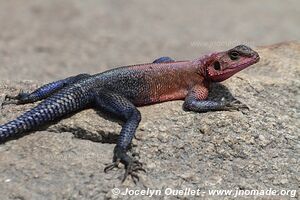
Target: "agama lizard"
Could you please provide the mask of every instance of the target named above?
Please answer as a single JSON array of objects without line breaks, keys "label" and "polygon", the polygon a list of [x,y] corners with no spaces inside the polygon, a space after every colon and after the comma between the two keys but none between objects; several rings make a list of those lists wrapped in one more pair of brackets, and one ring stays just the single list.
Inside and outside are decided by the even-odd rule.
[{"label": "agama lizard", "polygon": [[241,108],[241,104],[230,102],[207,100],[210,83],[224,81],[236,73],[259,61],[259,54],[245,45],[240,45],[227,51],[212,53],[191,61],[175,61],[168,57],[164,57],[157,59],[152,63],[134,65],[116,68],[105,72],[93,75],[85,74],[81,74],[47,84],[30,93],[21,93],[16,96],[7,96],[5,104],[13,103],[18,104],[30,103],[45,99],[35,107],[15,119],[0,126],[0,141],[4,142],[12,138],[20,136],[23,133],[73,112],[90,107],[106,112],[123,120],[122,128],[116,145],[114,149],[113,163],[105,168],[105,172],[117,167],[119,163],[125,164],[125,172],[123,182],[129,174],[135,183],[138,178],[137,171],[144,170],[140,162],[127,154],[128,149],[141,119],[141,115],[137,107],[150,104],[173,100],[184,100],[183,106],[184,110],[199,112],[222,110],[232,110]]}]

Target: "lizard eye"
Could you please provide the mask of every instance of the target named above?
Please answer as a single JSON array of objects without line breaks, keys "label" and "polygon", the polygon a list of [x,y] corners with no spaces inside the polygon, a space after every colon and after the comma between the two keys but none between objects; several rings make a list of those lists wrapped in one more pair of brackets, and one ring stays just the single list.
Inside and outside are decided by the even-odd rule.
[{"label": "lizard eye", "polygon": [[215,70],[219,71],[221,68],[220,64],[217,60],[216,62],[214,62],[213,66]]},{"label": "lizard eye", "polygon": [[235,60],[239,59],[239,53],[236,51],[232,51],[232,53],[231,51],[229,55],[231,60]]}]

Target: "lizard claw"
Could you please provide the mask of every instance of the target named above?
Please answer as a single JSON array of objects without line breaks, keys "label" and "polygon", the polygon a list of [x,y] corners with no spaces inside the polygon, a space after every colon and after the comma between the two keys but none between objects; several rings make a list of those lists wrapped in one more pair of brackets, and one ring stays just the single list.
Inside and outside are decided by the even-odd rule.
[{"label": "lizard claw", "polygon": [[2,107],[6,105],[13,104],[18,104],[18,100],[8,100],[10,101],[4,100],[1,105]]},{"label": "lizard claw", "polygon": [[224,109],[229,111],[238,110],[238,111],[244,109],[250,110],[248,106],[247,105],[242,103],[238,100],[234,100],[234,101],[226,103],[225,101],[224,104]]},{"label": "lizard claw", "polygon": [[21,99],[24,98],[25,95],[26,97],[27,93],[20,92],[19,94],[15,96],[7,95],[5,96],[4,101],[2,104],[2,106],[12,104],[18,104]]},{"label": "lizard claw", "polygon": [[143,168],[142,167],[142,163],[136,160],[132,161],[131,160],[131,164],[130,162],[126,167],[125,165],[125,171],[124,178],[123,176],[122,182],[124,182],[128,176],[129,174],[136,185],[139,180],[139,177],[136,172],[141,171],[145,172],[147,171]]},{"label": "lizard claw", "polygon": [[111,164],[110,164],[104,168],[104,172],[106,173],[111,170],[115,168],[120,168],[118,166],[120,162],[119,160],[117,161],[116,161]]},{"label": "lizard claw", "polygon": [[106,173],[111,170],[115,168],[118,168],[118,166],[120,162],[125,165],[125,173],[123,177],[122,182],[124,182],[129,175],[130,175],[132,179],[135,184],[139,181],[139,177],[137,173],[139,171],[147,172],[146,171],[143,167],[142,168],[143,164],[137,160],[132,159],[131,157],[127,155],[125,151],[121,150],[116,147],[114,153],[114,159],[113,163],[105,167],[104,172]]},{"label": "lizard claw", "polygon": [[12,96],[6,95],[4,98],[4,100],[1,104],[2,109],[3,107],[3,106],[11,104],[17,104],[18,102],[17,98],[16,100],[15,97],[16,96]]},{"label": "lizard claw", "polygon": [[3,105],[16,104],[21,104],[25,103],[29,95],[30,94],[22,91],[17,95],[15,96],[7,95],[5,96],[4,101],[2,104],[3,107]]}]

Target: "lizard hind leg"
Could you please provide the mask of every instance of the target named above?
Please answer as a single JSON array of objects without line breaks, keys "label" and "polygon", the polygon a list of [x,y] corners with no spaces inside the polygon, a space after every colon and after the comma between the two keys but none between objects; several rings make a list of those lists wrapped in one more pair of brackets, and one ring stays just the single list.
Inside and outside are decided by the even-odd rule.
[{"label": "lizard hind leg", "polygon": [[2,104],[2,105],[13,104],[21,104],[32,103],[46,98],[57,92],[65,87],[69,85],[77,82],[81,80],[90,76],[89,74],[78,74],[80,75],[73,76],[60,80],[49,83],[42,86],[31,93],[27,93],[21,92],[17,95],[16,96],[12,96],[6,95],[5,100]]},{"label": "lizard hind leg", "polygon": [[142,163],[127,154],[128,149],[135,134],[137,128],[141,119],[140,113],[136,107],[127,99],[121,95],[105,90],[99,90],[94,92],[94,105],[98,110],[104,111],[117,117],[121,119],[124,123],[121,130],[118,140],[117,144],[114,149],[113,163],[107,166],[104,170],[106,172],[118,167],[119,162],[125,165],[125,173],[122,182],[130,175],[135,184],[139,179],[137,172],[140,171],[145,171],[142,167]]},{"label": "lizard hind leg", "polygon": [[175,60],[169,57],[159,57],[161,58],[157,58],[157,59],[152,62],[154,63],[162,63],[175,62]]}]

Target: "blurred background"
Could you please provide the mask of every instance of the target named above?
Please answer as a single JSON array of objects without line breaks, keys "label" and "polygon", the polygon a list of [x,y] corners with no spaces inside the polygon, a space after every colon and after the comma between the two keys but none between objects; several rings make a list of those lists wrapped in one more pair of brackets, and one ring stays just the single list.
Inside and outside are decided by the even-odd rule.
[{"label": "blurred background", "polygon": [[155,59],[162,56],[170,56],[177,60],[192,59],[211,51],[227,49],[241,43],[252,46],[267,45],[284,41],[299,40],[300,36],[300,1],[296,0],[251,0],[225,0],[221,1],[213,0],[191,0],[187,1],[179,0],[132,0],[128,1],[122,0],[43,0],[0,0],[0,79],[5,80],[28,80],[49,81],[63,78],[72,75],[84,72],[91,73],[97,73],[118,66],[140,63],[151,62]]}]

